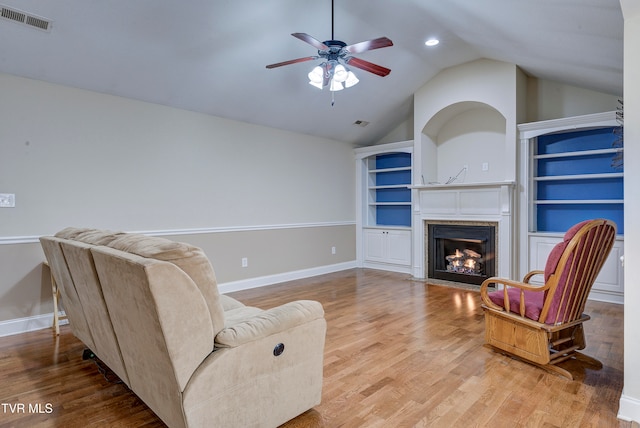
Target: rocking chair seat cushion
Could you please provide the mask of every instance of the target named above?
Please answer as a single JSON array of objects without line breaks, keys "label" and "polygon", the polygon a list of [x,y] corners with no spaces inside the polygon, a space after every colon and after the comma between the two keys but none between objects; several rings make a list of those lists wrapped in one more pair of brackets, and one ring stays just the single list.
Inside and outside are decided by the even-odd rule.
[{"label": "rocking chair seat cushion", "polygon": [[[539,292],[524,290],[525,310],[525,317],[535,321],[538,321],[543,306],[545,294],[544,292]],[[507,292],[509,297],[510,308],[510,312],[518,314],[520,313],[520,290],[516,288],[509,288]],[[504,308],[504,293],[502,290],[499,290],[488,293],[488,296],[492,302]]]}]

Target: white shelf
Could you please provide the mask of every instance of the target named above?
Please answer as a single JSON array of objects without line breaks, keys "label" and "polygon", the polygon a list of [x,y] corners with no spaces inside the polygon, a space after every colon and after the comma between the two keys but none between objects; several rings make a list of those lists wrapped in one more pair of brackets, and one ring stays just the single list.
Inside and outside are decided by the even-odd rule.
[{"label": "white shelf", "polygon": [[581,151],[565,152],[549,154],[545,154],[537,155],[533,156],[534,159],[541,159],[564,158],[571,157],[588,156],[604,154],[612,154],[624,151],[622,148],[611,148],[607,149],[587,150]]},{"label": "white shelf", "polygon": [[600,173],[596,174],[582,174],[568,175],[546,176],[540,176],[534,177],[534,181],[550,181],[573,180],[592,179],[615,178],[619,178],[625,175],[622,173]]},{"label": "white shelf", "polygon": [[550,205],[557,204],[555,205],[568,204],[623,204],[625,200],[619,199],[608,199],[594,200],[588,199],[590,200],[535,200],[534,203],[541,205]]},{"label": "white shelf", "polygon": [[375,186],[370,186],[367,188],[371,190],[386,189],[402,189],[407,188],[407,189],[411,188],[411,183],[406,183],[408,184],[387,185]]},{"label": "white shelf", "polygon": [[373,202],[369,202],[369,206],[409,206],[413,203],[409,202],[375,202],[371,201]]},{"label": "white shelf", "polygon": [[410,166],[408,167],[396,167],[392,168],[374,169],[367,170],[371,173],[384,173],[388,172],[407,171],[411,171],[412,168]]}]

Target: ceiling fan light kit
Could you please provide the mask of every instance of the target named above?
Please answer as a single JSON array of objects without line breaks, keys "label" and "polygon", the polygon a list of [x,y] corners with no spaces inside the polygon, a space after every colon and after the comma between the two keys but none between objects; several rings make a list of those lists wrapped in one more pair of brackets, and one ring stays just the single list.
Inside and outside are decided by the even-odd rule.
[{"label": "ceiling fan light kit", "polygon": [[328,87],[331,92],[339,91],[356,85],[359,81],[356,75],[351,71],[349,66],[357,68],[383,77],[389,74],[391,70],[376,64],[351,56],[353,54],[357,54],[367,51],[392,46],[393,42],[386,37],[382,37],[349,45],[342,41],[335,40],[333,32],[334,16],[334,9],[332,0],[332,39],[322,42],[305,33],[292,33],[293,36],[309,44],[318,50],[317,55],[295,59],[273,64],[267,65],[267,69],[313,60],[322,59],[322,63],[313,68],[308,74],[309,84],[320,89]]}]

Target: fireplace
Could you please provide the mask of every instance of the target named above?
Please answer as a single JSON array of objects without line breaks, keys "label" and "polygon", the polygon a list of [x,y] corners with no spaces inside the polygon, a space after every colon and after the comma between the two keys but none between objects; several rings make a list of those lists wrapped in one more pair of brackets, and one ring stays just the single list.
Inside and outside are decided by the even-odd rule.
[{"label": "fireplace", "polygon": [[427,254],[426,258],[428,278],[463,283],[480,285],[485,279],[496,275],[496,226],[492,224],[462,224],[454,222],[445,222],[441,223],[428,223],[426,232]]}]

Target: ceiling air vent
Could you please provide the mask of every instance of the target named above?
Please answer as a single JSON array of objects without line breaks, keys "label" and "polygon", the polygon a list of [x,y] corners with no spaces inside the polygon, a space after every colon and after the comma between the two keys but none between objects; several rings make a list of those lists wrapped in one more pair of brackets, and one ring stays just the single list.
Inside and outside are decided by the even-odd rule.
[{"label": "ceiling air vent", "polygon": [[51,29],[52,21],[48,19],[12,8],[8,7],[4,5],[0,5],[0,18],[18,23],[33,28],[49,32]]}]

